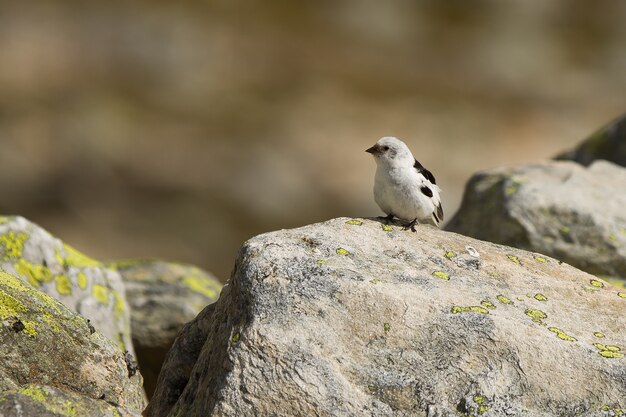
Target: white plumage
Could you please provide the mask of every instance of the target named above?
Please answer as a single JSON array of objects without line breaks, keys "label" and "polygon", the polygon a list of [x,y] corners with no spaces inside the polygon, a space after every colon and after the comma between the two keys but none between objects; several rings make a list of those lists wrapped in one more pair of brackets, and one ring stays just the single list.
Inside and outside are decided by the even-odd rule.
[{"label": "white plumage", "polygon": [[394,216],[406,223],[406,227],[415,231],[414,224],[427,222],[437,226],[443,221],[443,214],[440,196],[440,190],[433,175],[416,160],[405,143],[395,137],[384,137],[366,151],[373,155],[377,165],[374,186],[374,197],[377,204],[387,215],[387,219],[391,220]]}]

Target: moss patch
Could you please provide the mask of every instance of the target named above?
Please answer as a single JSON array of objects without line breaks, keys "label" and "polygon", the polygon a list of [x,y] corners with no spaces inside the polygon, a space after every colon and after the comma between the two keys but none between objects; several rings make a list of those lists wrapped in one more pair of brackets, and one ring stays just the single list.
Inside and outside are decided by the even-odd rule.
[{"label": "moss patch", "polygon": [[109,305],[110,300],[109,299],[108,288],[102,285],[98,284],[94,284],[92,288],[92,296],[93,296],[95,300],[104,305]]},{"label": "moss patch", "polygon": [[190,275],[182,278],[182,283],[186,286],[193,291],[201,294],[213,300],[217,299],[220,293],[222,287],[219,283],[214,280],[202,275]]},{"label": "moss patch", "polygon": [[489,314],[488,310],[482,306],[468,306],[464,307],[458,306],[453,306],[451,309],[451,313],[458,314],[456,313],[461,313],[472,312],[484,314]]},{"label": "moss patch", "polygon": [[0,235],[0,246],[3,251],[2,258],[3,262],[13,258],[17,258],[22,256],[25,241],[29,238],[28,234],[24,233],[16,233],[12,231],[7,232],[7,233]]},{"label": "moss patch", "polygon": [[496,298],[500,303],[505,304],[513,304],[513,301],[507,297],[503,295],[497,295]]},{"label": "moss patch", "polygon": [[72,287],[71,283],[69,279],[66,275],[58,275],[55,279],[57,292],[61,295],[71,295],[72,293]]},{"label": "moss patch", "polygon": [[543,324],[543,320],[547,318],[548,317],[546,313],[540,310],[534,309],[526,309],[525,314],[531,318],[533,322],[540,323],[538,324]]},{"label": "moss patch", "polygon": [[446,273],[442,271],[435,271],[431,274],[434,276],[435,276],[444,280],[450,280],[450,276]]},{"label": "moss patch", "polygon": [[549,327],[548,330],[556,334],[559,339],[566,341],[572,342],[577,341],[577,339],[565,333],[565,332],[558,328],[554,327]]}]

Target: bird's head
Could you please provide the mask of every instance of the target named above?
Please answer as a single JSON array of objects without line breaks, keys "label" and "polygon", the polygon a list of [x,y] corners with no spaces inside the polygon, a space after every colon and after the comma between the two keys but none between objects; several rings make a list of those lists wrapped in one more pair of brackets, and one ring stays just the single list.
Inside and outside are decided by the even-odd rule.
[{"label": "bird's head", "polygon": [[409,166],[413,166],[415,160],[409,149],[404,142],[394,137],[383,137],[373,146],[365,151],[372,154],[377,164],[382,164],[396,166],[406,165]]}]

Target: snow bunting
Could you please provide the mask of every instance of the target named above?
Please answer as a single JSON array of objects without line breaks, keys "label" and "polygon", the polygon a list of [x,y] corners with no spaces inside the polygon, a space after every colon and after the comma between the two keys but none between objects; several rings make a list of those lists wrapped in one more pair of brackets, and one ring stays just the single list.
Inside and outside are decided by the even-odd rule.
[{"label": "snow bunting", "polygon": [[438,226],[444,219],[440,196],[440,190],[432,173],[422,166],[413,156],[411,152],[404,142],[394,137],[383,137],[373,146],[365,151],[372,154],[377,165],[373,192],[375,201],[378,205],[387,215],[386,219],[390,221],[395,217],[404,222],[406,229],[410,228],[415,233],[415,223],[425,222]]}]

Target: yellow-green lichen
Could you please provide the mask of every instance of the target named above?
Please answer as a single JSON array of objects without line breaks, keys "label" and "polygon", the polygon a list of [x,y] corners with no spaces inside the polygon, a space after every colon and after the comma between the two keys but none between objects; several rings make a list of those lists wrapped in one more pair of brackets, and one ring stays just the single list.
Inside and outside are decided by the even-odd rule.
[{"label": "yellow-green lichen", "polygon": [[369,281],[371,284],[376,285],[382,283],[386,283],[387,281],[381,279],[375,278]]},{"label": "yellow-green lichen", "polygon": [[485,308],[481,306],[468,306],[464,307],[458,306],[453,306],[451,309],[451,313],[457,314],[456,313],[474,312],[484,314],[489,314],[489,311]]},{"label": "yellow-green lichen", "polygon": [[235,332],[231,337],[231,343],[235,344],[239,342],[241,336],[239,332]]},{"label": "yellow-green lichen", "polygon": [[526,309],[525,314],[531,318],[533,322],[543,324],[542,320],[547,318],[548,317],[546,313],[540,310],[534,309]]},{"label": "yellow-green lichen", "polygon": [[384,224],[381,225],[383,231],[388,232],[394,231],[393,230],[392,226]]},{"label": "yellow-green lichen", "polygon": [[450,280],[450,276],[446,273],[442,271],[435,271],[431,274],[434,276],[435,276],[444,280]]},{"label": "yellow-green lichen", "polygon": [[351,225],[361,226],[364,223],[360,220],[356,219],[353,219],[346,221],[346,224]]},{"label": "yellow-green lichen", "polygon": [[27,311],[27,309],[23,303],[15,298],[11,295],[0,289],[0,319],[6,319],[10,317],[17,317],[18,313]]},{"label": "yellow-green lichen", "polygon": [[507,297],[503,295],[497,295],[496,298],[500,303],[505,304],[513,304],[513,301]]},{"label": "yellow-green lichen", "polygon": [[77,283],[80,289],[85,290],[87,287],[88,283],[88,279],[84,272],[78,272],[77,277],[76,276]]},{"label": "yellow-green lichen", "polygon": [[71,295],[72,293],[72,286],[70,281],[68,277],[67,276],[62,274],[63,275],[57,275],[55,279],[57,292],[61,295]]},{"label": "yellow-green lichen", "polygon": [[535,299],[539,301],[546,301],[548,300],[546,296],[540,293],[538,293],[534,295],[534,299]]},{"label": "yellow-green lichen", "polygon": [[24,395],[27,396],[40,403],[45,403],[48,398],[48,393],[42,389],[35,386],[29,385],[29,386],[19,389],[19,392]]},{"label": "yellow-green lichen", "polygon": [[320,260],[316,260],[316,264],[321,265],[327,264],[328,262],[327,260],[319,259]]},{"label": "yellow-green lichen", "polygon": [[221,284],[214,280],[202,275],[190,275],[182,278],[182,283],[186,286],[193,291],[201,294],[213,300],[217,299],[220,293],[222,287]]},{"label": "yellow-green lichen", "polygon": [[485,397],[481,395],[476,395],[473,397],[473,401],[477,404],[484,404],[486,401]]},{"label": "yellow-green lichen", "polygon": [[534,255],[536,256],[532,257],[538,262],[542,263],[546,263],[547,261],[547,259],[541,256]]},{"label": "yellow-green lichen", "polygon": [[593,279],[592,279],[589,281],[591,286],[598,288],[603,288],[604,286],[604,284],[600,281]]},{"label": "yellow-green lichen", "polygon": [[384,323],[383,326],[384,331],[387,332],[389,331],[391,327],[390,323]]},{"label": "yellow-green lichen", "polygon": [[494,304],[489,301],[485,300],[482,300],[480,304],[484,307],[488,309],[494,309],[497,307]]},{"label": "yellow-green lichen", "polygon": [[458,255],[453,251],[447,251],[444,255],[445,258],[450,259],[455,257]]},{"label": "yellow-green lichen", "polygon": [[22,256],[25,241],[29,238],[28,234],[24,233],[16,233],[12,231],[7,232],[7,233],[0,235],[0,247],[3,247],[3,251],[2,260],[6,261],[12,258],[17,258]]},{"label": "yellow-green lichen", "polygon": [[108,305],[110,301],[109,299],[108,288],[102,285],[98,284],[94,284],[92,288],[92,295],[96,301],[97,301],[102,304],[107,305]]},{"label": "yellow-green lichen", "polygon": [[561,232],[565,234],[567,234],[571,232],[571,228],[568,226],[562,226],[560,229]]},{"label": "yellow-green lichen", "polygon": [[341,255],[346,256],[350,255],[350,252],[343,248],[338,248],[336,251],[337,254]]},{"label": "yellow-green lichen", "polygon": [[613,234],[609,234],[608,236],[608,240],[612,242],[614,242],[618,240],[617,235]]},{"label": "yellow-green lichen", "polygon": [[517,299],[519,301],[524,301],[524,298],[520,296],[518,296]]},{"label": "yellow-green lichen", "polygon": [[626,298],[626,292],[618,292],[617,295],[618,297],[622,298]]},{"label": "yellow-green lichen", "polygon": [[115,291],[111,291],[114,297],[114,314],[116,318],[122,317],[125,314],[126,310],[126,303],[124,299],[119,292]]},{"label": "yellow-green lichen", "polygon": [[559,339],[572,342],[577,341],[577,339],[565,333],[565,332],[558,328],[554,327],[549,327],[548,330],[556,334]]},{"label": "yellow-green lichen", "polygon": [[604,338],[605,336],[605,334],[600,332],[594,332],[593,335],[598,338]]},{"label": "yellow-green lichen", "polygon": [[80,268],[84,268],[102,266],[102,263],[91,258],[75,249],[67,244],[63,244],[63,248],[65,252],[64,258],[57,250],[57,261],[62,265],[70,266]]},{"label": "yellow-green lichen", "polygon": [[37,287],[41,285],[41,283],[50,282],[54,279],[50,272],[49,268],[42,265],[34,265],[22,258],[14,264],[15,271],[20,275],[28,279],[28,281],[33,287]]},{"label": "yellow-green lichen", "polygon": [[507,255],[507,258],[511,261],[517,264],[521,264],[521,263],[518,256],[512,255]]},{"label": "yellow-green lichen", "polygon": [[595,343],[592,345],[598,349],[598,354],[606,358],[621,358],[624,356],[621,352],[621,348],[619,346],[611,345],[606,345],[598,343]]}]

